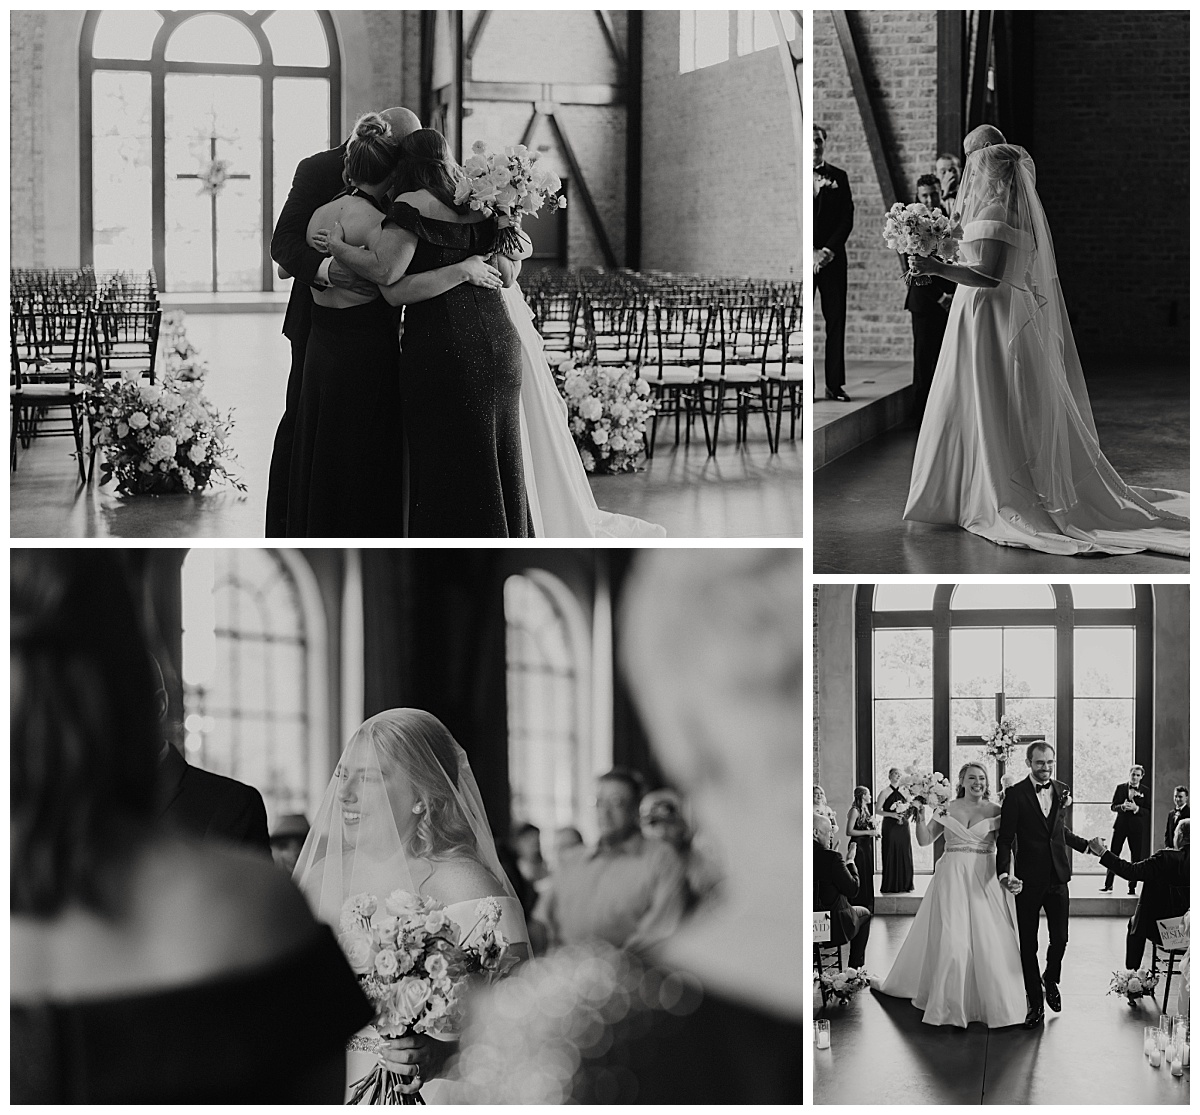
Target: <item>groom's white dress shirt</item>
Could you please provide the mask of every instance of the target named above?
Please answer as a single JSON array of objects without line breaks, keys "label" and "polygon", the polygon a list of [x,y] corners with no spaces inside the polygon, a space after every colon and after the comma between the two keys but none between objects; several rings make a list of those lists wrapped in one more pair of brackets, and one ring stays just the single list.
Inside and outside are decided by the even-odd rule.
[{"label": "groom's white dress shirt", "polygon": [[1028,778],[1034,789],[1039,806],[1044,816],[1048,817],[1052,806],[1054,793],[1052,779],[1047,784],[1051,787],[1048,791],[1038,792],[1038,783],[1031,774]]}]

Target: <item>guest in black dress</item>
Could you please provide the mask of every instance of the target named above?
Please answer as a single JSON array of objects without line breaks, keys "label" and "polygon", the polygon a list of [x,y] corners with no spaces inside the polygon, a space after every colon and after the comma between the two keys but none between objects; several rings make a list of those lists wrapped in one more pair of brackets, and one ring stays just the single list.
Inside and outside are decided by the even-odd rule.
[{"label": "guest in black dress", "polygon": [[[400,392],[397,369],[399,360],[398,311],[377,294],[373,297],[338,288],[312,292],[312,318],[305,356],[290,467],[286,517],[289,537],[402,537],[404,520]],[[309,222],[309,238],[339,221],[351,239],[360,242],[379,234],[386,209],[386,195],[399,153],[388,123],[375,113],[360,118],[346,147],[345,176],[351,187],[315,211]]]},{"label": "guest in black dress", "polygon": [[157,823],[157,754],[161,745],[152,662],[137,617],[137,604],[111,551],[14,551],[11,563],[11,740],[10,1103],[162,1104],[339,1103],[345,1084],[345,1042],[373,1013],[329,929],[316,925],[299,893],[266,857],[213,842],[195,842],[165,834]]},{"label": "guest in black dress", "polygon": [[889,771],[890,790],[881,805],[882,819],[882,868],[881,893],[910,893],[914,888],[911,836],[907,815],[901,817],[896,814],[908,801],[899,788],[901,773],[897,767]]},{"label": "guest in black dress", "polygon": [[846,819],[848,843],[853,846],[854,860],[860,880],[860,890],[851,903],[874,912],[874,843],[881,836],[872,812],[872,801],[870,789],[864,785],[854,789],[853,802]]}]

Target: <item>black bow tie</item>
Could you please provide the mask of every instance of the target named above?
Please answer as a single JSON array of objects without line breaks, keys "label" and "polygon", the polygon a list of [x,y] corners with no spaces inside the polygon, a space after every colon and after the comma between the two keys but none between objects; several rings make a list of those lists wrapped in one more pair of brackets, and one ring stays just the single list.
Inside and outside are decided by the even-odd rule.
[{"label": "black bow tie", "polygon": [[1035,787],[1036,792],[1039,793],[1046,791],[1052,791],[1052,783],[1048,782],[1043,784],[1037,785]]}]

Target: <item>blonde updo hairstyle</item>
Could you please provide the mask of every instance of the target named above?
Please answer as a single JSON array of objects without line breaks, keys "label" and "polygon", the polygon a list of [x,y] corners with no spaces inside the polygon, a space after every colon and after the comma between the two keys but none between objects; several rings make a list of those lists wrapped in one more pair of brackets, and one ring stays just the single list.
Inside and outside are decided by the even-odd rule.
[{"label": "blonde updo hairstyle", "polygon": [[388,180],[394,172],[399,156],[399,144],[389,123],[378,113],[368,112],[357,120],[347,146],[344,162],[346,178],[352,183],[374,186]]}]

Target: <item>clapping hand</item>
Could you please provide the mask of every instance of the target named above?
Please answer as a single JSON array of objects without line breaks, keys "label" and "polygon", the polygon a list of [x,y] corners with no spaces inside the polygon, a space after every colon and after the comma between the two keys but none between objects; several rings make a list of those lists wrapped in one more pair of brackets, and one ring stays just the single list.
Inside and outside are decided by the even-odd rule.
[{"label": "clapping hand", "polygon": [[1097,836],[1088,841],[1088,851],[1092,854],[1098,857],[1108,850],[1106,842],[1102,837]]}]

